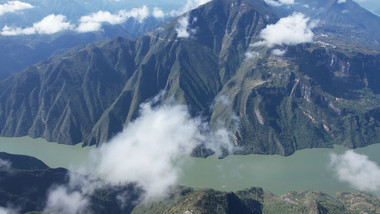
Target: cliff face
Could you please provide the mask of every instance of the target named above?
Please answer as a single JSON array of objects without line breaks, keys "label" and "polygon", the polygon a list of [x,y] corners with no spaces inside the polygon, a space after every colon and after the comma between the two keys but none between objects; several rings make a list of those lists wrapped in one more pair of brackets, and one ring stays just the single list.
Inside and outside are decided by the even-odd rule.
[{"label": "cliff face", "polygon": [[242,84],[224,90],[234,101],[233,109],[240,114],[242,125],[239,133],[242,143],[254,142],[253,152],[264,153],[290,154],[298,149],[329,146],[336,144],[343,144],[350,147],[358,147],[368,145],[372,143],[378,143],[379,125],[379,110],[376,106],[379,101],[377,84],[371,80],[378,78],[379,70],[376,66],[379,61],[379,56],[369,56],[358,53],[348,56],[344,53],[326,48],[316,48],[305,46],[299,46],[289,50],[285,58],[271,57],[260,59],[250,73],[245,74]]},{"label": "cliff face", "polygon": [[[262,47],[252,50],[252,44],[260,40],[259,34],[267,25],[278,22],[278,12],[261,1],[227,0],[216,0],[208,3],[176,19],[159,29],[134,40],[120,38],[75,49],[66,54],[35,65],[7,79],[0,82],[0,135],[5,136],[22,136],[43,137],[50,141],[68,144],[83,142],[87,145],[98,145],[108,140],[122,129],[124,125],[137,117],[139,105],[162,91],[166,92],[162,99],[173,98],[179,103],[188,105],[192,116],[202,115],[214,127],[220,124],[235,131],[234,144],[244,148],[243,153],[279,154],[288,155],[298,149],[331,146],[335,144],[343,144],[350,147],[357,147],[379,142],[379,97],[380,88],[377,83],[380,78],[379,59],[376,50],[368,51],[354,41],[350,45],[357,48],[350,50],[317,40],[313,44],[289,46],[285,55],[281,56],[274,55],[271,48]],[[187,20],[188,39],[177,36],[180,19]],[[236,130],[236,119],[235,114],[240,121]],[[253,57],[247,57],[247,53],[257,54]]]}]

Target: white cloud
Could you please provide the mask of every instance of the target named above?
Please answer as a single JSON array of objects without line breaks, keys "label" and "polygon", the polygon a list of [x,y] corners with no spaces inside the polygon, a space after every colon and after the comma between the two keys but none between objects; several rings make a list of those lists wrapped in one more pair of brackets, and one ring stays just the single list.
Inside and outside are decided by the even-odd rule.
[{"label": "white cloud", "polygon": [[290,5],[295,3],[294,0],[263,0],[268,4],[274,6]]},{"label": "white cloud", "polygon": [[170,16],[178,16],[196,8],[211,1],[212,0],[187,0],[186,4],[181,8],[178,10],[174,10],[169,13]]},{"label": "white cloud", "polygon": [[345,0],[338,0],[338,2],[339,4],[344,3],[347,1]]},{"label": "white cloud", "polygon": [[272,47],[276,45],[294,45],[313,41],[314,34],[312,30],[318,23],[314,21],[310,22],[310,19],[303,14],[295,12],[291,15],[287,17],[281,19],[275,24],[267,25],[265,29],[260,32],[260,37],[265,40],[252,44],[255,46],[265,45],[269,47]]},{"label": "white cloud", "polygon": [[44,213],[66,214],[71,213],[75,214],[84,213],[84,212],[87,208],[89,203],[88,198],[85,197],[81,192],[77,191],[72,191],[68,188],[64,186],[58,186],[49,192],[46,206],[43,212]]},{"label": "white cloud", "polygon": [[[90,200],[89,195],[93,194],[95,190],[103,187],[105,183],[101,183],[99,179],[95,177],[90,175],[84,176],[80,173],[69,171],[68,175],[69,181],[66,185],[52,186],[48,194],[46,205],[43,212],[44,213],[64,214],[73,213],[77,214],[82,213],[92,213],[89,209],[89,202]],[[77,171],[81,171],[89,173],[90,168],[88,165],[87,168],[77,169]]]},{"label": "white cloud", "polygon": [[283,56],[286,52],[286,50],[277,49],[273,49],[275,50],[272,50],[272,54],[278,56]]},{"label": "white cloud", "polygon": [[177,36],[177,37],[182,38],[186,38],[190,37],[190,34],[188,30],[189,22],[189,16],[185,16],[187,17],[183,17],[178,20],[178,24],[176,28]]},{"label": "white cloud", "polygon": [[24,28],[23,28],[4,26],[0,35],[7,36],[23,35],[42,34],[54,34],[63,31],[68,30],[73,28],[73,26],[69,23],[71,22],[66,22],[66,17],[62,15],[57,15],[51,14],[42,19],[40,22],[34,23],[32,27]]},{"label": "white cloud", "polygon": [[245,54],[246,59],[250,60],[248,59],[254,59],[258,57],[259,57],[260,54],[257,52],[253,51],[249,52],[249,51],[245,53]]},{"label": "white cloud", "polygon": [[16,214],[20,213],[19,210],[13,208],[5,207],[0,207],[0,214]]},{"label": "white cloud", "polygon": [[10,169],[11,167],[11,162],[10,162],[7,160],[0,159],[0,169]]},{"label": "white cloud", "polygon": [[361,191],[369,191],[374,193],[380,196],[380,167],[376,163],[369,160],[367,156],[355,153],[353,150],[350,150],[341,155],[338,155],[334,153],[330,155],[330,162],[337,176],[340,181],[349,183],[353,187]]},{"label": "white cloud", "polygon": [[5,14],[6,13],[15,13],[15,12],[27,9],[30,9],[34,7],[31,4],[23,2],[17,1],[8,1],[7,3],[0,5],[0,16]]},{"label": "white cloud", "polygon": [[[205,136],[207,136],[207,140],[204,145],[209,149],[215,152],[216,156],[221,157],[226,153],[230,154],[239,149],[231,142],[231,140],[234,136],[233,132],[224,127],[224,125],[220,120],[219,122],[218,127],[215,131],[211,131]],[[230,118],[231,116],[232,130],[236,131],[237,127],[238,127],[239,119],[235,114],[231,113]]]},{"label": "white cloud", "polygon": [[160,8],[156,7],[153,9],[152,15],[153,17],[158,18],[164,18],[165,16],[165,14]]},{"label": "white cloud", "polygon": [[79,21],[80,23],[76,30],[81,33],[88,32],[92,32],[101,30],[102,24],[107,23],[113,25],[120,24],[124,23],[127,19],[132,18],[133,18],[141,22],[150,15],[150,11],[145,5],[140,8],[134,8],[128,11],[124,10],[122,10],[115,14],[111,14],[110,12],[106,11],[99,11],[95,13],[89,14],[91,15],[81,17]]},{"label": "white cloud", "polygon": [[[210,126],[199,118],[191,118],[186,106],[167,102],[157,106],[158,101],[162,98],[163,93],[140,106],[140,116],[126,126],[122,132],[100,147],[93,150],[90,154],[90,162],[78,171],[99,176],[102,182],[93,177],[83,176],[77,173],[69,173],[70,182],[66,185],[56,187],[49,191],[47,205],[45,209],[45,213],[80,213],[88,208],[90,195],[97,189],[110,185],[124,185],[132,183],[137,185],[138,191],[143,190],[144,194],[139,200],[149,201],[159,199],[167,195],[171,188],[177,184],[183,166],[194,149],[198,146],[203,145],[220,155],[224,152],[232,152],[236,148],[231,141],[233,134],[221,126],[215,131],[211,131]],[[129,197],[127,193],[116,196],[122,206]],[[220,99],[215,102],[222,102]],[[223,97],[223,100],[229,98]]]},{"label": "white cloud", "polygon": [[102,179],[113,184],[125,184],[135,182],[146,191],[146,199],[154,199],[159,197],[165,195],[170,187],[176,184],[180,171],[181,159],[190,155],[194,148],[205,140],[198,129],[202,124],[199,119],[192,119],[188,113],[186,106],[166,104],[158,107],[152,107],[152,102],[141,104],[140,117],[130,124],[119,134],[108,143],[101,146],[98,150],[93,153],[98,162],[97,167],[97,172]]},{"label": "white cloud", "polygon": [[176,27],[177,37],[180,38],[189,38],[189,37],[194,35],[197,31],[197,29],[196,28],[192,28],[191,29],[190,24],[193,24],[198,20],[197,17],[190,18],[190,15],[187,15],[187,16],[179,18],[178,21],[178,23]]},{"label": "white cloud", "polygon": [[224,121],[218,120],[212,125],[216,128],[213,130],[207,130],[207,126],[203,128],[203,133],[206,133],[207,142],[204,143],[205,147],[215,152],[218,157],[224,156],[226,151],[228,154],[232,154],[236,151],[240,149],[238,146],[237,141],[233,142],[232,143],[232,139],[235,139],[235,133],[239,128],[240,124],[240,120],[238,116],[233,112],[229,108],[232,102],[229,97],[224,95],[220,95],[215,99],[211,108],[218,108],[218,111],[223,110],[221,111],[227,112],[227,117],[224,117]]},{"label": "white cloud", "polygon": [[208,148],[213,149],[217,154],[221,154],[223,150],[231,152],[234,146],[231,142],[231,133],[224,128],[220,128],[214,132],[210,131],[210,127],[199,118],[192,118],[189,114],[186,106],[167,103],[154,107],[157,97],[151,101],[141,105],[140,113],[140,117],[127,125],[122,132],[93,152],[91,156],[96,170],[96,174],[105,181],[114,184],[122,184],[135,183],[145,191],[145,200],[154,200],[166,195],[172,186],[176,185],[182,166],[195,148],[200,145],[204,145]]},{"label": "white cloud", "polygon": [[125,17],[130,18],[132,17],[140,22],[141,22],[150,15],[150,12],[147,6],[146,7],[145,5],[140,8],[134,8],[128,11],[123,12]]},{"label": "white cloud", "polygon": [[226,96],[224,95],[220,95],[222,96],[218,96],[214,101],[214,103],[212,107],[215,105],[220,104],[222,104],[224,106],[229,106],[227,105],[231,104],[231,100]]}]

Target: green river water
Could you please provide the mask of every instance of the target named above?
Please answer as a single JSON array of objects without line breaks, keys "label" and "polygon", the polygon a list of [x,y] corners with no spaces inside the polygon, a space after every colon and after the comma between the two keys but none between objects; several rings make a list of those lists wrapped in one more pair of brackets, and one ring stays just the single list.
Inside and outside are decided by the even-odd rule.
[{"label": "green river water", "polygon": [[[337,145],[334,149],[309,149],[298,151],[293,155],[288,157],[284,157],[276,155],[271,156],[265,155],[229,156],[221,160],[214,157],[210,157],[206,159],[194,158],[188,160],[183,168],[179,184],[196,188],[212,188],[218,190],[233,191],[255,186],[259,186],[264,188],[264,190],[269,191],[278,195],[293,190],[318,190],[333,196],[338,192],[353,190],[348,184],[342,183],[337,180],[332,169],[329,165],[331,153],[343,154],[347,149]],[[0,137],[0,151],[16,154],[21,154],[33,156],[43,161],[51,167],[63,167],[68,168],[82,165],[86,163],[88,159],[88,153],[93,147],[70,146],[47,142],[43,139],[33,139],[29,137],[13,138],[8,138]],[[356,153],[368,155],[369,159],[380,165],[380,144],[375,144],[367,147],[356,149]]]}]

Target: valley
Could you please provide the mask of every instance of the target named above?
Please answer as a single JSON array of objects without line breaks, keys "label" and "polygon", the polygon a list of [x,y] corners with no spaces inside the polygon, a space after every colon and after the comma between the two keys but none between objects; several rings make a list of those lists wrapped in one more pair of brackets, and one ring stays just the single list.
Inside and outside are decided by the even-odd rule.
[{"label": "valley", "polygon": [[[293,190],[318,190],[334,197],[337,192],[342,192],[354,190],[348,183],[340,182],[337,178],[333,168],[329,165],[331,161],[330,154],[335,153],[340,155],[344,153],[347,149],[341,146],[337,146],[333,149],[307,149],[298,151],[290,157],[259,155],[252,155],[242,156],[236,155],[227,157],[223,159],[219,159],[214,156],[206,158],[193,158],[183,157],[186,163],[182,166],[180,179],[178,183],[180,185],[196,188],[210,188],[221,191],[237,191],[256,186],[262,187],[265,191],[269,191],[277,195],[280,195]],[[61,145],[47,142],[42,139],[32,139],[27,137],[19,138],[2,138],[0,140],[0,151],[5,152],[32,156],[41,160],[49,166],[54,168],[61,167],[72,169],[81,168],[87,164],[90,150],[95,148]],[[356,149],[355,151],[360,154],[367,155],[370,160],[380,165],[380,157],[377,155],[380,150],[380,144],[375,144],[367,147]]]},{"label": "valley", "polygon": [[[380,30],[380,17],[371,13],[352,0],[197,0],[156,2],[151,0],[142,1],[155,7],[150,9],[137,3],[94,1],[93,5],[80,1],[54,1],[50,8],[48,1],[33,1],[29,4],[17,1],[4,3],[0,8],[0,21],[6,23],[1,32],[0,75],[0,213],[14,214],[23,213],[83,214],[104,213],[334,213],[380,213],[380,207]],[[31,23],[16,28],[17,23],[27,20],[29,15],[34,17]],[[48,15],[50,9],[55,13],[62,12],[68,15]],[[48,28],[51,20],[59,27],[52,29]],[[2,12],[1,7],[17,10]],[[98,6],[108,11],[97,11]],[[174,9],[165,12],[159,8]]]}]

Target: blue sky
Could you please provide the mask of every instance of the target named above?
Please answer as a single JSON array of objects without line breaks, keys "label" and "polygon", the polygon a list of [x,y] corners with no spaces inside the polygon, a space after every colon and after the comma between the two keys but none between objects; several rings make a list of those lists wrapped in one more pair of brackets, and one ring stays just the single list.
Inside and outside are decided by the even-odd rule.
[{"label": "blue sky", "polygon": [[358,3],[363,7],[375,14],[380,15],[380,0],[354,0]]},{"label": "blue sky", "polygon": [[[107,23],[112,25],[124,23],[128,18],[134,18],[141,22],[150,16],[157,18],[172,17],[177,16],[211,0],[141,0],[137,1],[131,0],[74,0],[68,4],[63,4],[59,1],[47,0],[0,0],[0,35],[7,36],[41,34],[54,34],[63,31],[69,30],[81,33],[97,31],[101,30],[103,24]],[[374,13],[380,15],[380,0],[354,0],[359,4]],[[273,4],[292,4],[297,3],[297,0],[264,0]],[[350,0],[339,0],[341,2]]]}]

